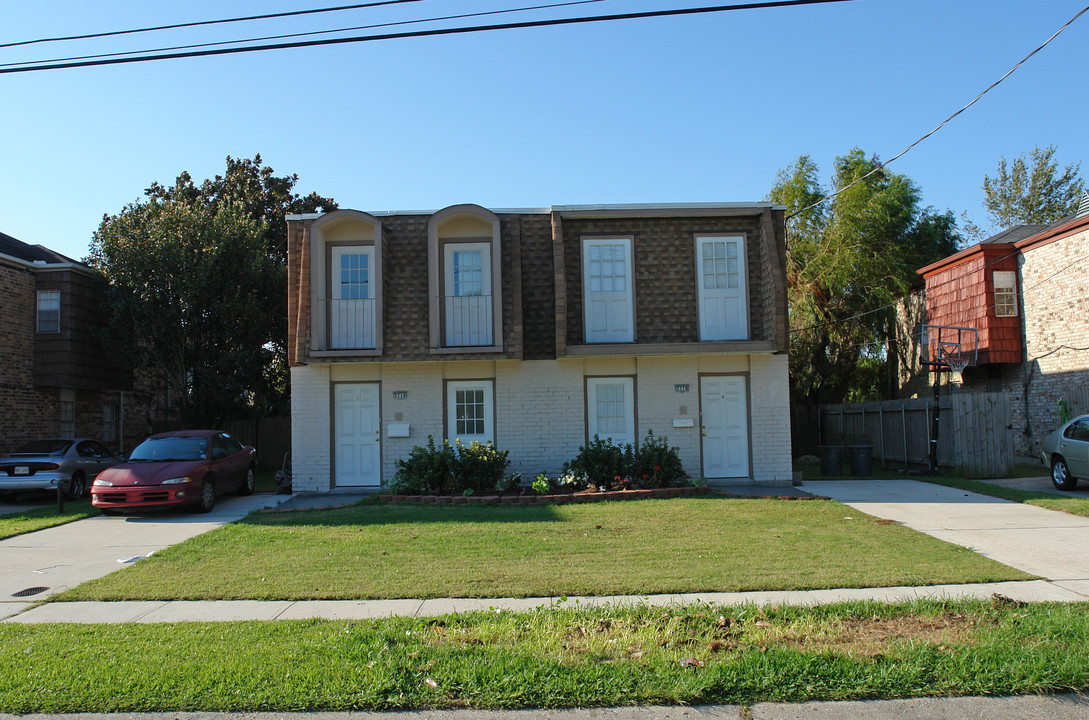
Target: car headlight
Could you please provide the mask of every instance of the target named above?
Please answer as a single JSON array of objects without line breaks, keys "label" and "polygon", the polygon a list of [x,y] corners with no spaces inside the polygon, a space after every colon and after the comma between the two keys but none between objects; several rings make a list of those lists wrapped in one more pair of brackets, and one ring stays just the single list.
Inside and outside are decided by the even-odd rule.
[{"label": "car headlight", "polygon": [[96,478],[93,483],[93,486],[106,487],[112,487],[113,483],[107,480],[101,479]]},{"label": "car headlight", "polygon": [[193,482],[193,478],[186,476],[182,477],[178,477],[172,478],[166,480],[161,483],[163,485],[170,485],[185,484]]}]

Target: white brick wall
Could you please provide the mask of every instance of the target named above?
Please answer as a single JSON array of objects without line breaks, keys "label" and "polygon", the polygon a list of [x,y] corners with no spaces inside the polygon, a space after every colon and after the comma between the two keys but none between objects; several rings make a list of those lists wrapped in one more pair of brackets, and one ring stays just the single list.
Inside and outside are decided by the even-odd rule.
[{"label": "white brick wall", "polygon": [[[385,484],[394,476],[396,459],[405,457],[413,446],[425,444],[430,433],[439,441],[443,436],[443,380],[494,377],[497,447],[510,451],[511,469],[531,480],[539,471],[555,475],[585,441],[585,377],[596,375],[636,375],[637,431],[642,438],[649,428],[679,448],[683,465],[692,476],[700,477],[699,378],[701,373],[749,373],[753,480],[763,483],[789,483],[791,475],[787,367],[786,356],[695,355],[600,359],[566,359],[554,361],[518,361],[395,363],[339,363],[331,366],[315,365],[292,368],[293,477],[296,490],[330,488],[330,382],[380,382],[382,403],[382,477]],[[410,423],[410,438],[389,438],[386,431],[389,423]],[[673,418],[692,418],[693,428],[673,428]],[[688,384],[688,393],[676,393],[675,384]],[[394,400],[394,391],[407,391],[406,399]]]},{"label": "white brick wall", "polygon": [[295,492],[328,490],[331,486],[330,464],[330,373],[327,364],[291,367],[291,393],[292,413],[291,417],[292,445],[292,487]]},{"label": "white brick wall", "polygon": [[757,483],[778,484],[790,484],[792,476],[788,370],[788,356],[784,355],[751,355],[750,379],[752,456],[753,478]]}]

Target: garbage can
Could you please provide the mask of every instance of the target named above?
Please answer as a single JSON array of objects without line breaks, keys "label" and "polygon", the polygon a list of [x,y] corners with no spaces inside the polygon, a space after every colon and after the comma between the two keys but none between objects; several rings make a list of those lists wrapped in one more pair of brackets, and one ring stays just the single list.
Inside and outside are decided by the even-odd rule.
[{"label": "garbage can", "polygon": [[842,474],[843,458],[843,448],[837,444],[833,446],[818,446],[821,468],[821,475],[827,477],[837,477]]},{"label": "garbage can", "polygon": [[854,476],[867,477],[872,475],[873,445],[853,445],[848,447],[850,455],[851,474]]}]

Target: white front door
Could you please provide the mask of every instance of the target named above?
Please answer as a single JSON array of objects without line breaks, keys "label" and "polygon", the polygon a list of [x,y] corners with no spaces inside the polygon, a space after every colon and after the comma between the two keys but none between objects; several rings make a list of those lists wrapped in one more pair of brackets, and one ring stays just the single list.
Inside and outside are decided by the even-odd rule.
[{"label": "white front door", "polygon": [[378,383],[341,383],[334,386],[334,437],[335,487],[375,487],[381,484],[379,389]]},{"label": "white front door", "polygon": [[707,341],[748,339],[748,325],[744,238],[740,236],[709,236],[696,238],[697,248],[697,274],[700,327],[700,340]]},{"label": "white front door", "polygon": [[740,478],[749,477],[749,435],[747,419],[746,380],[743,376],[709,376],[701,378],[701,412],[703,476],[709,478]]}]

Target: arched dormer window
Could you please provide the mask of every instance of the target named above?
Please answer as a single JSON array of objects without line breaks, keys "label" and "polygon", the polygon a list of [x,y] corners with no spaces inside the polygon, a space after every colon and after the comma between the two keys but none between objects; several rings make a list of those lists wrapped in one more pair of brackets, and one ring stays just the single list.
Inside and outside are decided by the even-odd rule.
[{"label": "arched dormer window", "polygon": [[368,214],[352,210],[340,210],[321,216],[311,227],[311,293],[312,341],[314,350],[358,354],[380,354],[382,349],[382,227],[380,221]]},{"label": "arched dormer window", "polygon": [[430,298],[429,333],[432,353],[468,348],[478,351],[502,351],[502,295],[500,224],[499,217],[478,205],[456,205],[437,212],[428,221],[429,294]]}]

